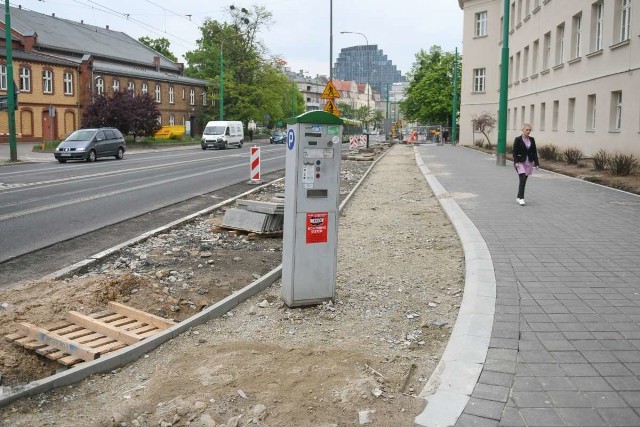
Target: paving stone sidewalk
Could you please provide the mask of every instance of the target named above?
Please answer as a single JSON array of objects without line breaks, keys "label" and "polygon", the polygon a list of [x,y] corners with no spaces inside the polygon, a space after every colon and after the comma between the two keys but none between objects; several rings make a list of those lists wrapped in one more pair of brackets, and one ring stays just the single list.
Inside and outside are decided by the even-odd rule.
[{"label": "paving stone sidewalk", "polygon": [[525,195],[526,207],[516,204],[517,176],[510,162],[505,166],[497,166],[495,157],[464,147],[424,145],[417,150],[428,168],[475,225],[486,242],[493,261],[497,287],[495,315],[488,354],[478,382],[456,426],[640,426],[640,196],[627,193],[541,170],[530,177]]}]

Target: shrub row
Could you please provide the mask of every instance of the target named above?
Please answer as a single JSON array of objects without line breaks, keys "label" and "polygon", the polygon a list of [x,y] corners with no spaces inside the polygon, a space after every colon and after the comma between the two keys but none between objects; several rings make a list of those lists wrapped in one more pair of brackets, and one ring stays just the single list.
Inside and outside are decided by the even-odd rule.
[{"label": "shrub row", "polygon": [[[607,169],[612,175],[621,176],[626,176],[634,173],[640,165],[637,158],[632,154],[616,153],[612,154],[601,148],[592,158],[595,170],[601,171]],[[545,160],[562,161],[571,165],[577,165],[584,157],[582,150],[574,147],[570,147],[560,151],[558,147],[552,144],[549,144],[538,147],[538,154],[540,158]]]}]

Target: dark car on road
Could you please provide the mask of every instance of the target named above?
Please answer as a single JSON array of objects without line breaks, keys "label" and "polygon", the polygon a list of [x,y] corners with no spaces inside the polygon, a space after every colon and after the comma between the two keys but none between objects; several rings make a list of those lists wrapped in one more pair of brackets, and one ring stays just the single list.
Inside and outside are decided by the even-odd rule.
[{"label": "dark car on road", "polygon": [[284,144],[286,141],[286,134],[283,132],[275,132],[271,135],[270,139],[270,143],[273,144]]},{"label": "dark car on road", "polygon": [[65,163],[68,160],[85,160],[89,162],[93,162],[99,157],[113,156],[119,160],[123,158],[126,150],[126,143],[124,137],[118,129],[114,128],[94,128],[90,129],[80,129],[73,132],[64,139],[57,147],[54,153],[55,158],[61,163]]}]

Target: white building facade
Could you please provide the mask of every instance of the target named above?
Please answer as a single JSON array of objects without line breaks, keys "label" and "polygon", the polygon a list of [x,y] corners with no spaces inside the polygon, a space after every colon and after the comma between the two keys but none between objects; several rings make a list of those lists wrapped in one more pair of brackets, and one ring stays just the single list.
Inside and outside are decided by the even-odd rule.
[{"label": "white building facade", "polygon": [[[633,6],[630,0],[510,0],[507,143],[520,134],[523,123],[531,123],[538,145],[553,144],[560,148],[577,147],[590,157],[600,149],[640,156],[640,3]],[[498,102],[499,98],[504,0],[457,0],[464,13],[462,92],[460,116],[461,143],[471,145],[474,138],[473,117],[486,112],[498,119]],[[491,135],[492,143],[497,141],[497,128]]]}]

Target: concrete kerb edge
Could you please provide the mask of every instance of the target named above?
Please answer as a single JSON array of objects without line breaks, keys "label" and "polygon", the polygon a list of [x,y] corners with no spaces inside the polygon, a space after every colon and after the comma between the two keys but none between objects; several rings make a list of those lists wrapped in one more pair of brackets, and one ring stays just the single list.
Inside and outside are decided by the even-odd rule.
[{"label": "concrete kerb edge", "polygon": [[[68,370],[43,379],[30,382],[22,387],[16,392],[6,396],[0,395],[0,407],[3,407],[21,398],[50,391],[58,387],[72,384],[80,381],[91,375],[106,372],[123,366],[134,361],[191,328],[221,316],[250,297],[270,286],[281,277],[282,269],[282,263],[271,271],[245,287],[199,313],[175,325],[159,334],[90,362],[83,363]],[[45,277],[58,278],[68,275],[75,271],[114,253],[131,244],[137,243],[147,238],[223,206],[284,178],[278,179],[220,203],[143,234],[122,244],[101,252],[89,258]],[[339,210],[343,208],[379,160],[387,154],[388,150],[372,164],[340,205]]]},{"label": "concrete kerb edge", "polygon": [[193,220],[198,217],[207,214],[250,194],[279,181],[284,180],[284,177],[269,182],[219,203],[174,221],[170,223],[144,233],[127,241],[102,251],[72,265],[56,271],[44,277],[45,279],[54,280],[66,277],[92,264],[116,253],[129,246],[142,242],[151,237]]},{"label": "concrete kerb edge", "polygon": [[[455,424],[469,401],[473,389],[479,378],[488,351],[493,319],[493,314],[482,313],[470,306],[474,302],[463,298],[458,317],[462,312],[466,322],[469,322],[469,315],[484,317],[487,337],[479,339],[477,330],[472,333],[467,328],[455,327],[443,354],[454,354],[453,347],[467,341],[475,346],[474,357],[466,361],[465,354],[454,360],[441,358],[436,368],[427,382],[420,395],[427,403],[422,413],[414,419],[417,424],[430,427],[451,426]],[[475,226],[428,168],[420,155],[418,147],[413,147],[417,165],[452,223],[461,241],[466,260],[468,255],[473,254],[474,259],[480,257],[492,265],[491,257],[486,243]],[[474,273],[465,267],[465,288],[464,295],[477,295],[479,282],[469,277]],[[495,274],[491,268],[492,281],[483,281],[482,285],[494,288],[488,302],[493,303],[494,309],[487,312],[493,313],[495,308]],[[452,385],[446,378],[464,378],[465,380]],[[486,321],[489,316],[491,321]],[[453,398],[454,404],[450,404]]]}]

